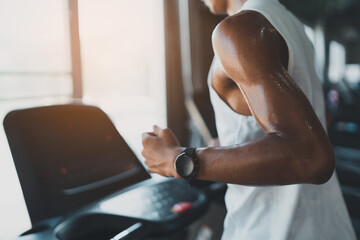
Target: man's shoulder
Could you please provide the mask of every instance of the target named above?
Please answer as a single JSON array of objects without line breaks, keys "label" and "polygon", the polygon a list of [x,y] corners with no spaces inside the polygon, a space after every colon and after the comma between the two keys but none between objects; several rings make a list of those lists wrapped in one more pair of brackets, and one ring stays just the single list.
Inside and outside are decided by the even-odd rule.
[{"label": "man's shoulder", "polygon": [[261,45],[267,45],[275,43],[274,40],[277,41],[279,35],[277,31],[273,26],[267,19],[267,18],[260,13],[255,11],[247,10],[246,11],[242,11],[234,15],[228,17],[218,24],[216,28],[214,29],[212,37],[214,48],[220,47],[226,45],[233,45],[235,48],[246,49],[259,47]]},{"label": "man's shoulder", "polygon": [[242,11],[234,15],[230,16],[226,18],[217,25],[213,33],[213,37],[216,37],[217,34],[226,34],[230,36],[242,34],[242,37],[250,36],[248,34],[258,33],[262,28],[271,26],[270,22],[260,13],[255,11],[249,10],[245,10],[247,11]]},{"label": "man's shoulder", "polygon": [[237,72],[245,66],[258,66],[260,63],[263,67],[267,66],[268,69],[281,62],[277,57],[279,57],[279,46],[282,46],[281,36],[271,23],[260,13],[255,11],[242,11],[239,13],[231,16],[223,20],[215,29],[212,36],[213,46],[215,54],[220,60],[225,69],[227,70],[229,75],[231,75],[231,71]]}]

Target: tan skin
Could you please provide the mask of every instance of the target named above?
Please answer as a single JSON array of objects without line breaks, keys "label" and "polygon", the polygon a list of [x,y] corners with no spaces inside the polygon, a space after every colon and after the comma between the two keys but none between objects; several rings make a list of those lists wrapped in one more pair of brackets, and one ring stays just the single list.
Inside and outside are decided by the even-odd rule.
[{"label": "tan skin", "polygon": [[[305,183],[320,184],[325,183],[332,175],[334,168],[334,154],[326,133],[309,102],[304,94],[287,73],[288,53],[286,43],[276,30],[261,14],[251,11],[243,11],[227,18],[218,25],[213,33],[213,45],[215,56],[209,74],[213,88],[225,103],[236,113],[244,115],[252,115],[267,135],[257,140],[239,145],[220,147],[212,147],[197,149],[196,153],[200,167],[197,175],[199,179],[254,186],[281,185]],[[174,168],[174,161],[177,155],[183,151],[171,130],[154,126],[153,132],[143,133],[143,155],[150,172],[170,177],[179,177]],[[227,3],[210,9],[218,9],[219,13],[225,9],[229,14],[235,11],[231,6],[237,7],[245,2],[241,0],[208,0],[205,4],[220,3]]]}]

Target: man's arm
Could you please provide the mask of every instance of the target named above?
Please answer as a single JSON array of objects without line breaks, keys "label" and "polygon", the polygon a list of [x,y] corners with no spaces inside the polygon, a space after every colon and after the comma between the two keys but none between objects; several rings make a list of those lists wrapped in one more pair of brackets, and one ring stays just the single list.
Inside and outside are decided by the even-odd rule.
[{"label": "man's arm", "polygon": [[[229,77],[235,82],[243,94],[253,115],[266,134],[263,138],[240,145],[198,149],[196,153],[200,167],[197,177],[201,179],[246,185],[279,185],[301,183],[309,183],[320,184],[325,182],[331,177],[334,167],[334,156],[332,148],[327,136],[311,105],[304,94],[288,74],[281,63],[278,49],[281,43],[281,37],[266,19],[257,12],[245,12],[228,18],[218,26],[213,35],[213,42],[215,53],[220,60]],[[162,151],[161,145],[156,145],[143,135],[144,153],[150,170],[165,175],[163,169],[168,168],[168,176],[177,176],[172,169],[174,157],[182,150],[177,146],[173,145],[171,150]],[[169,130],[155,129],[153,137],[158,136],[161,140],[161,135],[167,136]],[[160,159],[171,162],[167,166],[159,167]],[[151,148],[156,149],[156,154],[149,155]]]}]

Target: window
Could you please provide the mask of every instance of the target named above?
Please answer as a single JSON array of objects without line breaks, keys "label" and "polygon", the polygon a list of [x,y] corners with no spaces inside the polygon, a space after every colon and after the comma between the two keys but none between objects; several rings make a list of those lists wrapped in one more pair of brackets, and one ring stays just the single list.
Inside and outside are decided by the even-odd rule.
[{"label": "window", "polygon": [[[0,118],[1,122],[9,110],[39,105],[61,103],[67,100],[72,93],[71,65],[68,28],[67,1],[51,0],[0,0]],[[0,201],[0,222],[1,228],[0,239],[7,239],[20,233],[30,227],[30,222],[16,172],[3,128],[0,126],[0,151],[1,155],[0,168],[0,187],[3,191]]]},{"label": "window", "polygon": [[328,73],[330,82],[335,83],[341,81],[344,76],[345,68],[345,50],[344,46],[337,42],[333,41],[330,42],[329,51],[329,71]]},{"label": "window", "polygon": [[141,146],[141,132],[152,130],[152,124],[156,123],[162,126],[166,126],[165,72],[164,22],[164,16],[163,1],[153,0],[128,1],[124,0],[79,0],[79,25],[84,87],[84,99],[86,103],[98,105],[108,113],[112,118],[120,132],[135,149]]},{"label": "window", "polygon": [[330,54],[329,59],[329,80],[333,83],[338,83],[342,81],[347,81],[348,87],[356,89],[359,88],[360,80],[360,64],[352,63],[347,63],[346,58],[346,51],[345,46],[335,41],[331,41],[329,46],[330,50],[329,49]]},{"label": "window", "polygon": [[[108,113],[124,137],[140,158],[141,142],[141,132],[150,130],[153,122],[166,127],[165,74],[163,1],[153,0],[128,1],[122,0],[78,0],[81,53],[83,81],[84,103],[98,105]],[[69,30],[68,0],[0,0],[0,116],[1,122],[8,111],[15,109],[36,106],[65,103],[69,101],[73,92],[73,86]],[[5,192],[0,199],[0,222],[1,228],[0,239],[9,239],[29,229],[31,225],[6,137],[2,127],[0,127],[0,188]]]}]

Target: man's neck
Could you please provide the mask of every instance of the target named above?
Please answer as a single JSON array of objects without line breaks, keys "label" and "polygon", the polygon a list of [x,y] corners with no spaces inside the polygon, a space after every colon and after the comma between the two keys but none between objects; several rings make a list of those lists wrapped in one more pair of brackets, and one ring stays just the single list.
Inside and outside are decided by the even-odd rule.
[{"label": "man's neck", "polygon": [[227,14],[230,16],[236,14],[243,5],[247,0],[228,0],[227,5]]}]

